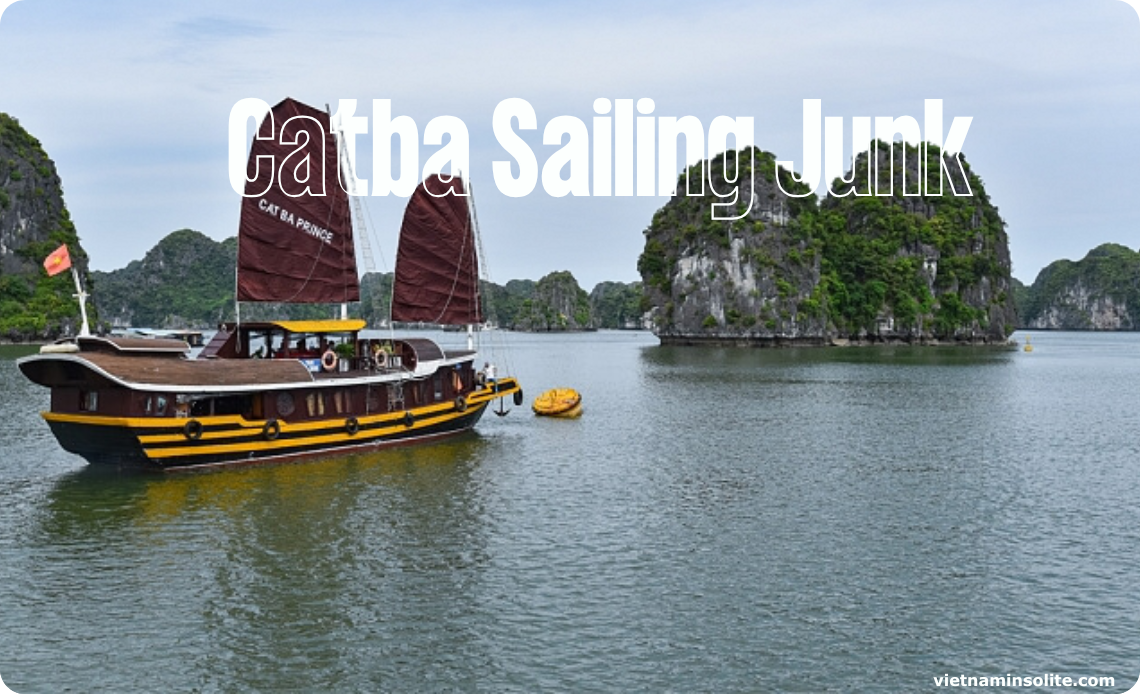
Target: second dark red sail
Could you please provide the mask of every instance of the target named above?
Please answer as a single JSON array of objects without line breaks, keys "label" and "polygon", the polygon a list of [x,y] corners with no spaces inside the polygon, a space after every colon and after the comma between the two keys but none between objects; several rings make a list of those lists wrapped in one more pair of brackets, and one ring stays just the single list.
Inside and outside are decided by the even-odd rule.
[{"label": "second dark red sail", "polygon": [[479,290],[479,276],[476,243],[463,182],[457,175],[446,182],[438,175],[432,175],[418,186],[407,205],[399,239],[392,306],[392,320],[407,322],[424,322],[445,325],[479,324],[483,322]]}]

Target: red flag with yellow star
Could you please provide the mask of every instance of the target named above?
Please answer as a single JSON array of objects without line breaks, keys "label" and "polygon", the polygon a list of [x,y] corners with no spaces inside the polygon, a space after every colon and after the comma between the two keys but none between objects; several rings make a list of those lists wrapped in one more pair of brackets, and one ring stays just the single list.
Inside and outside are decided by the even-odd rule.
[{"label": "red flag with yellow star", "polygon": [[42,264],[50,277],[71,268],[71,261],[67,247],[65,243],[49,255]]}]

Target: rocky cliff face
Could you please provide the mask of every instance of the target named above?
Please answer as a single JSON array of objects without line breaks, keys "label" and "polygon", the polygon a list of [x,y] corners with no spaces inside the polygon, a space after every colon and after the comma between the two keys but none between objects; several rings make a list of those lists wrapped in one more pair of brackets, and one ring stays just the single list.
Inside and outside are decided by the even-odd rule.
[{"label": "rocky cliff face", "polygon": [[[829,197],[823,202],[824,211],[845,221],[847,233],[830,233],[825,251],[832,274],[849,292],[836,300],[837,325],[851,336],[875,339],[944,340],[979,342],[1004,342],[1016,327],[1017,319],[1006,226],[984,188],[983,183],[962,156],[964,174],[950,157],[943,157],[933,145],[926,156],[927,170],[932,174],[928,183],[936,192],[939,165],[947,172],[940,195],[904,195],[917,190],[922,157],[918,148],[895,146],[892,153],[880,142],[875,154],[879,182],[893,181],[893,196]],[[869,157],[865,154],[855,159],[854,176],[865,192]],[[838,187],[837,194],[856,186],[850,184]],[[953,191],[964,192],[969,188],[971,196],[956,196]]]},{"label": "rocky cliff face", "polygon": [[549,273],[534,285],[534,295],[530,298],[524,299],[514,322],[513,329],[535,332],[591,330],[595,327],[588,296],[569,271]]},{"label": "rocky cliff face", "polygon": [[0,112],[0,338],[17,341],[50,339],[77,332],[80,323],[78,302],[72,297],[74,286],[70,272],[48,278],[41,262],[61,244],[67,244],[72,262],[86,283],[88,259],[79,243],[78,236],[64,203],[60,179],[52,162],[38,140],[21,127],[16,119]]},{"label": "rocky cliff face", "polygon": [[[110,327],[189,328],[212,328],[220,322],[234,319],[234,275],[236,263],[236,236],[217,242],[197,231],[184,229],[167,235],[141,259],[115,271],[91,273],[97,289],[93,297],[103,319]],[[246,302],[242,304],[242,320],[320,319],[340,315],[330,305],[313,305]],[[366,300],[364,304],[350,303],[350,313],[376,319],[371,312],[383,309],[383,318],[387,319],[387,300],[391,291],[390,277],[368,275],[362,282],[362,295]]]},{"label": "rocky cliff face", "polygon": [[[209,328],[234,318],[234,269],[236,261],[236,237],[217,242],[197,231],[186,229],[171,233],[140,259],[117,271],[91,273],[98,290],[93,296],[108,327]],[[486,317],[502,327],[527,331],[567,331],[592,329],[598,325],[590,299],[569,272],[554,272],[539,281],[513,280],[502,286],[484,282],[482,288]],[[349,315],[365,319],[374,329],[388,322],[393,274],[367,273],[361,280],[361,302],[348,304]],[[339,306],[243,302],[241,310],[242,320],[318,319],[339,316]],[[609,283],[598,291],[602,303],[617,319],[639,316],[640,292],[637,286]]]},{"label": "rocky cliff face", "polygon": [[1140,328],[1140,254],[1118,244],[1105,244],[1092,250],[1080,261],[1059,260],[1049,265],[1041,271],[1023,299],[1023,327],[1034,329],[1079,330],[1135,330]]},{"label": "rocky cliff face", "polygon": [[[656,213],[646,235],[646,245],[638,265],[655,332],[665,341],[687,341],[695,339],[822,340],[829,334],[826,314],[821,310],[820,281],[820,242],[807,236],[795,221],[804,212],[815,210],[815,197],[795,198],[784,195],[775,183],[775,156],[767,151],[741,151],[739,185],[726,182],[725,167],[731,172],[736,166],[738,152],[729,152],[710,161],[716,189],[722,193],[735,187],[740,193],[737,209],[743,210],[751,198],[753,207],[745,218],[731,222],[712,220],[712,204],[722,202],[708,186],[705,197],[678,195]],[[793,183],[785,170],[780,172],[786,188],[804,191],[806,187]],[[694,182],[702,175],[700,165],[689,170]],[[686,190],[685,176],[679,178],[678,191]]]},{"label": "rocky cliff face", "polygon": [[[717,342],[823,344],[839,340],[928,342],[934,341],[1002,342],[1016,326],[1007,237],[1002,222],[978,178],[965,165],[973,197],[954,197],[949,184],[963,191],[965,180],[947,181],[941,195],[903,196],[903,171],[907,172],[908,191],[914,192],[920,161],[916,148],[895,147],[892,155],[884,144],[876,153],[881,190],[894,179],[893,195],[867,196],[869,156],[862,154],[844,178],[854,183],[835,187],[840,194],[861,183],[860,196],[828,197],[817,208],[815,196],[795,198],[784,195],[776,185],[775,155],[759,151],[740,153],[741,183],[729,185],[724,176],[725,164],[732,172],[739,154],[729,152],[711,161],[715,188],[740,190],[739,212],[753,206],[744,219],[729,222],[711,220],[712,197],[676,196],[654,216],[638,266],[644,280],[647,305],[659,336],[666,342]],[[785,190],[805,192],[784,170],[779,171]],[[936,172],[940,155],[933,147],[927,164]],[[754,158],[756,175],[748,176]]]},{"label": "rocky cliff face", "polygon": [[162,328],[213,327],[233,314],[234,269],[236,256],[236,238],[219,243],[196,231],[184,229],[170,234],[149,251],[142,260],[133,261],[125,268],[108,273],[98,272],[92,273],[98,290],[93,296],[103,318],[114,327],[141,327]]},{"label": "rocky cliff face", "polygon": [[643,329],[650,327],[643,322],[642,295],[641,283],[599,282],[589,294],[589,302],[597,327],[608,329]]}]

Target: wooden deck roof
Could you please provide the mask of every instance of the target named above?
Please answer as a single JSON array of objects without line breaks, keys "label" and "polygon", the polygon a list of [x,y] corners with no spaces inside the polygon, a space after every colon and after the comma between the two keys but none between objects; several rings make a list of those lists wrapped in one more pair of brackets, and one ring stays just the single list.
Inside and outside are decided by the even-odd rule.
[{"label": "wooden deck roof", "polygon": [[142,383],[158,385],[210,386],[265,385],[291,383],[308,383],[313,381],[312,375],[304,365],[295,360],[251,359],[235,360],[222,359],[210,360],[174,359],[142,356],[129,356],[105,353],[85,353],[80,356],[116,378],[128,383]]}]

